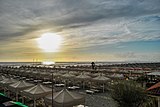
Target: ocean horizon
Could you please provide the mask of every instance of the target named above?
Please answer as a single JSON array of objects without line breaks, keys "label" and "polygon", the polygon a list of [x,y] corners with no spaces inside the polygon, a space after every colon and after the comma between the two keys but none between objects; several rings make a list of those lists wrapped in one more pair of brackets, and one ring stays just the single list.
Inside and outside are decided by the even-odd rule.
[{"label": "ocean horizon", "polygon": [[[100,65],[105,65],[118,64],[122,64],[137,63],[160,63],[160,62],[156,62],[150,61],[152,62],[146,61],[95,61],[95,64]],[[35,65],[38,64],[36,65],[41,64],[43,63],[41,62],[0,62],[0,65],[33,65],[31,64]],[[87,61],[85,62],[54,62],[56,63],[51,65],[90,65],[92,61]]]}]

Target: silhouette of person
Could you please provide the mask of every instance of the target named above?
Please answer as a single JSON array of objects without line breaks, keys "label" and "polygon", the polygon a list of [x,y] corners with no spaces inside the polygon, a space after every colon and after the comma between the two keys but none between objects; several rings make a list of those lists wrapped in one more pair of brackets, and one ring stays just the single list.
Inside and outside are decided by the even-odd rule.
[{"label": "silhouette of person", "polygon": [[92,69],[95,69],[95,63],[93,62],[91,63]]}]

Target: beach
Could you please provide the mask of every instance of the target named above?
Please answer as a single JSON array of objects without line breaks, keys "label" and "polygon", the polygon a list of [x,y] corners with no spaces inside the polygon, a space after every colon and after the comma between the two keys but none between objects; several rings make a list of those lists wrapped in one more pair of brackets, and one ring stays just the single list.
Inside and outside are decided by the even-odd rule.
[{"label": "beach", "polygon": [[[72,92],[78,93],[84,96],[85,102],[84,104],[89,107],[116,107],[118,106],[116,102],[112,99],[110,91],[110,87],[113,83],[115,81],[120,81],[124,80],[126,81],[129,79],[134,80],[139,77],[148,73],[159,70],[159,67],[160,63],[142,63],[136,64],[138,63],[124,64],[114,64],[116,63],[110,64],[96,64],[97,68],[92,70],[91,65],[84,63],[86,64],[74,64],[70,65],[70,62],[67,66],[67,64],[58,65],[46,65],[27,63],[28,64],[21,63],[23,64],[16,63],[18,64],[12,63],[8,64],[8,65],[3,63],[0,67],[0,72],[2,77],[4,77],[0,80],[3,81],[7,80],[7,78],[13,78],[15,81],[9,83],[1,82],[0,86],[1,88],[1,92],[2,94],[4,89],[5,89],[7,93],[6,93],[9,98],[8,92],[13,93],[12,96],[13,100],[16,100],[14,94],[15,92],[10,90],[9,86],[17,81],[18,81],[21,82],[22,80],[32,84],[36,87],[39,83],[45,87],[49,87],[50,91],[53,86],[54,92],[59,92],[64,89],[68,89],[71,93]],[[30,100],[29,96],[26,96],[20,93],[19,92],[19,96],[23,96],[27,97],[25,104],[29,106],[33,106],[33,103],[31,102],[32,98]],[[37,97],[36,102],[39,102],[38,100],[43,99],[46,96]],[[44,102],[40,105],[45,107],[45,102],[42,100]],[[22,97],[19,97],[21,98],[17,101],[22,101]],[[37,107],[39,107],[38,103],[36,103]],[[54,83],[52,87],[52,82]],[[53,82],[52,80],[53,77]]]}]

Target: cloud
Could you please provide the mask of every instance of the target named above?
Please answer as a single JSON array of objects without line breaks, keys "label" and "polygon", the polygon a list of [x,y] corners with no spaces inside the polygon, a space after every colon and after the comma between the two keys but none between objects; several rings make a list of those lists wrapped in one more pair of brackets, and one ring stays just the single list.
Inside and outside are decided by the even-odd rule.
[{"label": "cloud", "polygon": [[124,52],[122,53],[114,54],[115,57],[118,58],[122,59],[124,61],[138,61],[136,62],[141,61],[150,61],[159,62],[160,55],[158,54],[160,53],[153,52],[151,56],[150,53],[142,53],[128,52]]},{"label": "cloud", "polygon": [[[7,44],[15,44],[14,47],[20,47],[15,51],[21,50],[20,48],[28,49],[32,49],[32,47],[18,46],[20,45],[15,43],[17,42],[21,44],[26,43],[27,46],[36,38],[45,32],[55,32],[61,35],[65,38],[64,40],[63,47],[64,51],[81,51],[92,47],[101,46],[106,46],[124,42],[141,41],[147,41],[160,39],[160,30],[159,32],[160,24],[160,0],[119,0],[115,1],[111,0],[77,0],[40,0],[13,0],[15,1],[7,0],[0,0],[0,45],[5,48],[9,49]],[[36,51],[36,45],[32,44],[35,51]]]}]

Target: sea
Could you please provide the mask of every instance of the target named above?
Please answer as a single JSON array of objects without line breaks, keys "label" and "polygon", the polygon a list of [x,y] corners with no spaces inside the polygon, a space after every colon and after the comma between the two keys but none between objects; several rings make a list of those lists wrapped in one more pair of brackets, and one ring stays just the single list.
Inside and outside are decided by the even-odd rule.
[{"label": "sea", "polygon": [[[19,66],[24,65],[43,65],[42,62],[0,62],[1,67],[2,65],[6,65]],[[54,66],[55,65],[59,66],[63,65],[61,66],[74,65],[91,65],[92,62],[55,62]],[[107,62],[109,61],[103,62],[97,62],[99,61],[96,62],[95,60],[95,64],[98,65],[106,65],[121,64],[136,63],[140,63],[138,62],[134,61],[128,61],[124,62],[126,61],[120,62]],[[141,63],[142,63],[144,62],[140,62]]]}]

